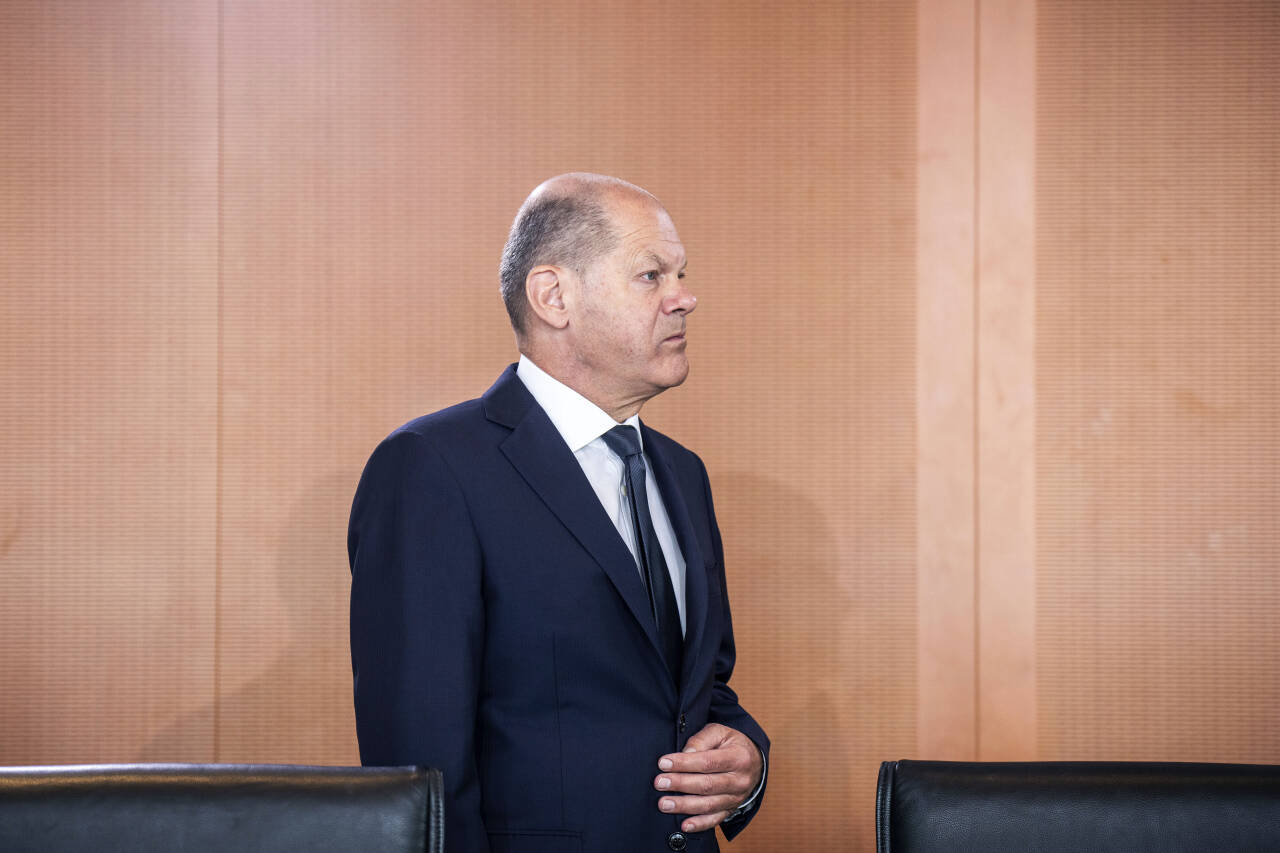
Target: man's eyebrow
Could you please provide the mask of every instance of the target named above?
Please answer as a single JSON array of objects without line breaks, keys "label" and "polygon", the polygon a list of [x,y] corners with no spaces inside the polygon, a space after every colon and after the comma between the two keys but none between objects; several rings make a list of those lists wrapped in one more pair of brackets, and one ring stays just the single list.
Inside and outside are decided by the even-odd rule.
[{"label": "man's eyebrow", "polygon": [[[640,264],[647,266],[651,265],[664,269],[675,265],[669,263],[652,250],[644,250],[638,257]],[[688,263],[686,258],[680,266],[681,271],[687,267]]]}]

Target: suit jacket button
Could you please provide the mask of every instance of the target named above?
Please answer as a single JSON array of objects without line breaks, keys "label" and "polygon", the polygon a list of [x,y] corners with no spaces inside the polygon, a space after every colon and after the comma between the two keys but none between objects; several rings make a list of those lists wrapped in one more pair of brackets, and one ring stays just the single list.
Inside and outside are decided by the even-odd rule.
[{"label": "suit jacket button", "polygon": [[682,713],[679,718],[678,723],[678,730],[682,733],[686,730],[687,726],[687,722],[686,715]]},{"label": "suit jacket button", "polygon": [[687,844],[687,840],[685,835],[681,832],[674,832],[669,835],[667,841],[668,847],[673,851],[685,851]]}]

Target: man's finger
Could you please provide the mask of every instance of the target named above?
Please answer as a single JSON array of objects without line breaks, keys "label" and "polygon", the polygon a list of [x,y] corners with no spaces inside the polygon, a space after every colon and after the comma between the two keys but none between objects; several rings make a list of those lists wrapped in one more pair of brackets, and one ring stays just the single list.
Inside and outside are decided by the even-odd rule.
[{"label": "man's finger", "polygon": [[747,795],[753,786],[749,772],[737,772],[704,774],[700,773],[664,773],[655,778],[654,786],[657,790],[706,796],[726,794],[736,796],[739,800]]},{"label": "man's finger", "polygon": [[670,814],[686,814],[694,816],[717,813],[722,811],[727,812],[736,807],[735,798],[728,796],[676,796],[660,798],[658,803],[659,811]]},{"label": "man's finger", "polygon": [[678,753],[664,756],[659,761],[659,769],[664,772],[687,773],[722,773],[745,769],[749,764],[749,753],[744,749],[730,747],[698,752]]}]

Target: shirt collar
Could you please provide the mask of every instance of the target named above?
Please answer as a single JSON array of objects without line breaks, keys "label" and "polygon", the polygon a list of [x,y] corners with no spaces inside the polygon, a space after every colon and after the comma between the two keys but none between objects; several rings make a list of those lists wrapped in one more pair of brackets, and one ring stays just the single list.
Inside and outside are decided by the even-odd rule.
[{"label": "shirt collar", "polygon": [[[619,424],[609,415],[589,400],[545,372],[526,356],[521,354],[517,368],[517,376],[545,412],[570,449],[575,453]],[[622,423],[633,427],[640,433],[640,423],[638,415],[633,415]]]}]

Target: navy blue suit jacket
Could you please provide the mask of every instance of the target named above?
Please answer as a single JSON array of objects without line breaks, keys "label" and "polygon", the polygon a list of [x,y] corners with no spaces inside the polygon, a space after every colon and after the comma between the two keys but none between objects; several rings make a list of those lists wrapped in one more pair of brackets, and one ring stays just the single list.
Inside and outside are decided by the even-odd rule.
[{"label": "navy blue suit jacket", "polygon": [[[445,771],[447,849],[453,853],[563,851],[664,851],[682,817],[659,812],[653,783],[658,756],[683,749],[687,738],[712,721],[744,732],[767,753],[768,739],[727,685],[735,659],[720,539],[705,469],[696,455],[647,427],[642,439],[686,562],[686,643],[681,681],[676,685],[663,663],[637,564],[605,512],[570,449],[516,375],[513,364],[481,398],[414,420],[384,439],[368,462],[354,500],[348,542],[352,570],[351,635],[357,729],[362,762],[371,765],[423,764]],[[688,850],[717,850],[714,832],[689,835]],[[741,830],[744,819],[726,827],[729,835]]]}]

